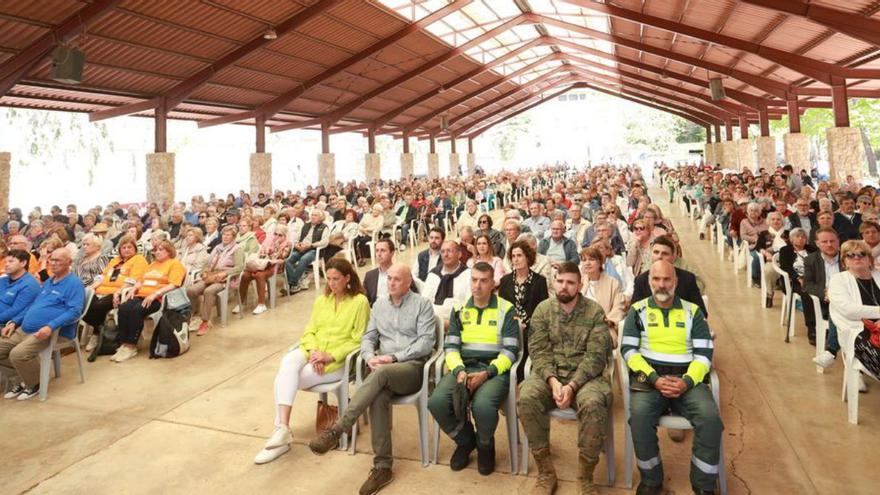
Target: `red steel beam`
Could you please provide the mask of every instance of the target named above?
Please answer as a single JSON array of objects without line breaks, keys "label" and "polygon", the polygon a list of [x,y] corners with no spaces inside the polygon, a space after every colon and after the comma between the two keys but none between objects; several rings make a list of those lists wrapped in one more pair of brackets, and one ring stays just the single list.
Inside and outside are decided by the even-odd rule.
[{"label": "red steel beam", "polygon": [[424,94],[401,105],[377,118],[373,123],[378,129],[383,126],[392,119],[411,108],[428,100],[439,94],[479,75],[536,46],[545,43],[545,38],[541,37],[528,42],[518,48],[507,53],[486,64],[479,67],[453,80],[443,84]]},{"label": "red steel beam", "polygon": [[60,43],[66,42],[81,34],[89,25],[97,20],[121,2],[121,0],[95,0],[66,18],[62,23],[45,34],[0,65],[0,96],[4,95],[31,70],[47,56]]},{"label": "red steel beam", "polygon": [[798,99],[795,97],[788,100],[787,105],[788,114],[789,122],[789,133],[801,133],[800,123],[800,119],[799,104]]},{"label": "red steel beam", "polygon": [[416,68],[376,88],[346,104],[340,108],[320,117],[323,120],[333,124],[368,101],[420,74],[462,54],[468,50],[528,20],[527,16],[519,15],[457,47],[453,48]]},{"label": "red steel beam", "polygon": [[[451,109],[477,96],[536,68],[542,64],[550,61],[563,59],[561,54],[551,53],[524,67],[506,76],[498,78],[492,82],[486,85],[481,85],[478,89],[460,97],[438,108],[433,110],[411,122],[406,125],[406,129],[414,129],[438,115]],[[382,119],[382,118],[376,121],[377,126]]]},{"label": "red steel beam", "polygon": [[[261,32],[257,37],[239,47],[215,62],[174,86],[163,95],[166,99],[168,112],[181,103],[191,94],[207,82],[218,72],[232,65],[248,55],[273,41],[265,38]],[[298,12],[274,27],[276,34],[280,37],[294,30],[309,20],[321,14],[343,0],[321,0],[313,5]],[[90,118],[91,123],[109,118],[143,112],[146,102],[153,102],[155,107],[157,99],[145,100],[147,101],[133,103],[110,109],[91,113]]]},{"label": "red steel beam", "polygon": [[543,23],[621,46],[630,48],[698,67],[721,74],[727,75],[744,83],[752,86],[772,95],[785,99],[793,90],[790,85],[771,79],[689,56],[622,37],[609,34],[582,26],[539,14],[525,14],[530,20]]},{"label": "red steel beam", "polygon": [[[800,55],[772,48],[745,40],[698,28],[692,26],[603,3],[599,3],[594,0],[562,0],[566,3],[614,17],[634,22],[708,42],[729,47],[759,56],[765,59],[826,84],[832,84],[832,77],[873,79],[880,78],[880,70],[855,69],[839,66]],[[874,22],[880,27],[880,22]]]},{"label": "red steel beam", "polygon": [[880,21],[816,4],[806,4],[800,1],[792,0],[742,0],[743,2],[805,18],[836,31],[876,46],[880,46]]},{"label": "red steel beam", "polygon": [[[433,23],[473,2],[473,0],[457,0],[430,14],[417,21],[412,23],[361,51],[352,55],[338,64],[325,70],[316,76],[299,84],[294,88],[251,111],[205,120],[198,123],[200,128],[250,119],[257,114],[264,114],[267,119],[276,114],[307,90],[325,81],[325,80],[397,42],[409,35],[419,31]],[[276,132],[274,127],[272,132]]]}]

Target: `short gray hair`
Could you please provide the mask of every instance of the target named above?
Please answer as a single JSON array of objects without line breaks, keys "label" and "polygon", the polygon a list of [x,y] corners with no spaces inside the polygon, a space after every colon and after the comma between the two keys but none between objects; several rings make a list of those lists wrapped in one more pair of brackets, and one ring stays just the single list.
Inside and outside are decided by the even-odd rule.
[{"label": "short gray hair", "polygon": [[807,238],[807,234],[805,229],[798,227],[797,228],[791,229],[789,233],[789,237],[790,239],[794,237],[801,237]]}]

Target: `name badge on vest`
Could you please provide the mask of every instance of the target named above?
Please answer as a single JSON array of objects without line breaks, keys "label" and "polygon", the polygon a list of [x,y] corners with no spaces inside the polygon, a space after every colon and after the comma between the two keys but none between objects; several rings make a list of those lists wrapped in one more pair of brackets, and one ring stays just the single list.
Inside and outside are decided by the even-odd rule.
[{"label": "name badge on vest", "polygon": [[686,327],[685,322],[675,322],[675,326],[679,328],[684,328]]},{"label": "name badge on vest", "polygon": [[491,326],[497,326],[497,320],[489,320],[488,325]]}]

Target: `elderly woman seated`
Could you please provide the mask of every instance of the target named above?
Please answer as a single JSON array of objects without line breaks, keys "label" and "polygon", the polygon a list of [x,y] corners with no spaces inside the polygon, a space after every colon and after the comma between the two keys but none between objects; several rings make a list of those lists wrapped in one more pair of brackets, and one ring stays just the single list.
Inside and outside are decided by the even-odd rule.
[{"label": "elderly woman seated", "polygon": [[142,278],[148,266],[147,260],[137,252],[136,237],[126,235],[120,239],[118,245],[119,254],[108,263],[100,276],[94,277],[91,287],[94,291],[94,295],[83,320],[93,328],[93,333],[88,342],[86,348],[87,353],[92,351],[97,344],[97,336],[107,317],[108,313],[120,303],[122,289],[134,286],[136,282]]},{"label": "elderly woman seated", "polygon": [[268,463],[289,451],[292,438],[289,427],[292,407],[298,390],[307,389],[320,384],[338,381],[343,378],[343,366],[347,355],[360,347],[362,335],[370,318],[370,307],[362,285],[354,267],[346,260],[337,258],[331,260],[326,267],[327,285],[323,294],[315,299],[309,319],[298,346],[290,349],[284,356],[274,382],[275,412],[274,430],[264,447],[257,455],[254,462],[258,464]]},{"label": "elderly woman seated", "polygon": [[374,234],[378,234],[384,226],[383,208],[381,204],[377,203],[371,207],[369,214],[364,214],[359,224],[358,235],[355,239],[354,243],[355,249],[358,259],[357,266],[364,266],[366,263],[366,259],[370,257],[370,251],[368,243],[372,240]]},{"label": "elderly woman seated", "polygon": [[102,239],[94,234],[88,233],[83,236],[81,244],[82,246],[79,257],[74,261],[73,267],[73,271],[76,275],[82,281],[84,286],[91,286],[97,276],[101,275],[108,262],[108,258],[102,254]]},{"label": "elderly woman seated", "polygon": [[[600,305],[605,313],[605,319],[610,329],[616,329],[618,323],[625,315],[626,297],[622,291],[621,283],[616,278],[604,273],[606,262],[606,254],[597,244],[581,250],[580,255],[582,277],[583,281],[582,294]],[[612,331],[612,336],[616,343],[616,332]]]},{"label": "elderly woman seated", "polygon": [[285,262],[290,253],[291,245],[287,238],[287,226],[282,224],[276,224],[272,235],[265,238],[257,254],[246,260],[239,288],[240,299],[244,305],[247,300],[248,289],[251,281],[255,282],[256,286],[258,303],[253,311],[253,315],[259,315],[267,310],[266,304],[267,280],[278,271],[278,267]]},{"label": "elderly woman seated", "polygon": [[211,317],[216,299],[218,294],[226,288],[227,279],[235,289],[238,278],[244,267],[244,254],[235,241],[237,232],[235,225],[226,225],[221,232],[221,242],[212,250],[208,259],[202,267],[199,278],[187,287],[187,294],[191,302],[194,316],[193,326],[197,326],[197,336],[201,336],[207,333],[211,326]]},{"label": "elderly woman seated", "polygon": [[[837,335],[846,360],[856,360],[875,378],[880,377],[880,330],[877,326],[880,321],[880,271],[874,269],[874,260],[869,247],[863,240],[848,240],[841,247],[840,254],[845,270],[832,276],[829,283],[828,292],[831,319],[837,328]],[[859,375],[858,382],[859,391],[866,391],[867,387],[861,375]],[[825,367],[833,363],[835,356],[831,355],[824,364],[816,362]],[[851,381],[847,386],[853,386]]]},{"label": "elderly woman seated", "polygon": [[118,317],[118,341],[120,346],[110,360],[118,363],[126,361],[138,355],[137,344],[143,330],[144,318],[153,313],[159,311],[164,295],[173,290],[182,286],[186,275],[186,271],[182,263],[175,258],[176,250],[170,240],[163,240],[157,244],[153,254],[155,259],[147,268],[142,278],[135,284],[133,297],[119,306]]},{"label": "elderly woman seated", "polygon": [[177,257],[183,264],[189,274],[200,270],[207,260],[209,256],[207,247],[203,243],[203,235],[200,229],[193,227],[188,227],[182,237],[182,243],[178,250]]}]

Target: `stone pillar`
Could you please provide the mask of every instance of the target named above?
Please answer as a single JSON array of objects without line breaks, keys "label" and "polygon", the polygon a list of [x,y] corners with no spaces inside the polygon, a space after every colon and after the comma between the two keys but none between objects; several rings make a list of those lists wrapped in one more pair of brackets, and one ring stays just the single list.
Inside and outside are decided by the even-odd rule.
[{"label": "stone pillar", "polygon": [[434,179],[439,178],[439,155],[436,153],[428,153],[428,179]]},{"label": "stone pillar", "polygon": [[322,153],[318,155],[318,183],[326,187],[334,186],[336,182],[335,167],[335,154],[331,153]]},{"label": "stone pillar", "polygon": [[272,195],[272,155],[268,153],[252,153],[250,156],[250,188],[252,196],[256,197],[256,195],[262,192],[268,195]]},{"label": "stone pillar", "polygon": [[468,176],[475,176],[475,155],[472,153],[466,153],[466,160],[467,172]]},{"label": "stone pillar", "polygon": [[370,184],[380,179],[380,164],[381,162],[379,153],[367,153],[365,156],[365,181]]},{"label": "stone pillar", "polygon": [[755,170],[754,156],[752,150],[752,145],[750,139],[739,139],[734,141],[734,145],[736,150],[736,159],[738,166],[738,170],[743,170],[747,169],[751,171]]},{"label": "stone pillar", "polygon": [[860,129],[851,127],[834,127],[827,130],[828,153],[829,163],[829,178],[843,184],[847,175],[852,175],[858,182],[865,174],[866,156]]},{"label": "stone pillar", "polygon": [[[0,222],[5,223],[10,206],[10,189],[11,167],[11,152],[0,152]],[[27,215],[27,211],[23,214]]]},{"label": "stone pillar", "polygon": [[[734,141],[723,141],[720,145],[720,150],[721,150],[719,158],[723,169],[738,170],[737,150]],[[716,152],[718,149],[716,146]]]},{"label": "stone pillar", "polygon": [[810,153],[810,144],[808,135],[800,133],[788,133],[783,136],[784,148],[784,160],[786,164],[790,164],[798,174],[800,170],[805,170],[809,172],[811,170]]},{"label": "stone pillar", "polygon": [[160,205],[160,209],[164,205],[168,206],[173,203],[175,195],[175,154],[166,152],[146,154],[146,160],[147,202],[154,202]]},{"label": "stone pillar", "polygon": [[450,153],[449,158],[449,177],[456,177],[460,175],[459,171],[460,163],[460,155],[457,153]]},{"label": "stone pillar", "polygon": [[776,164],[776,143],[775,138],[768,136],[762,136],[757,138],[758,162],[758,167],[763,168],[769,173],[775,170]]},{"label": "stone pillar", "polygon": [[714,166],[715,162],[714,161],[714,143],[705,143],[704,148],[704,160],[705,164],[710,166]]},{"label": "stone pillar", "polygon": [[401,170],[401,178],[404,179],[409,177],[414,174],[414,157],[412,153],[402,153],[400,158]]}]

